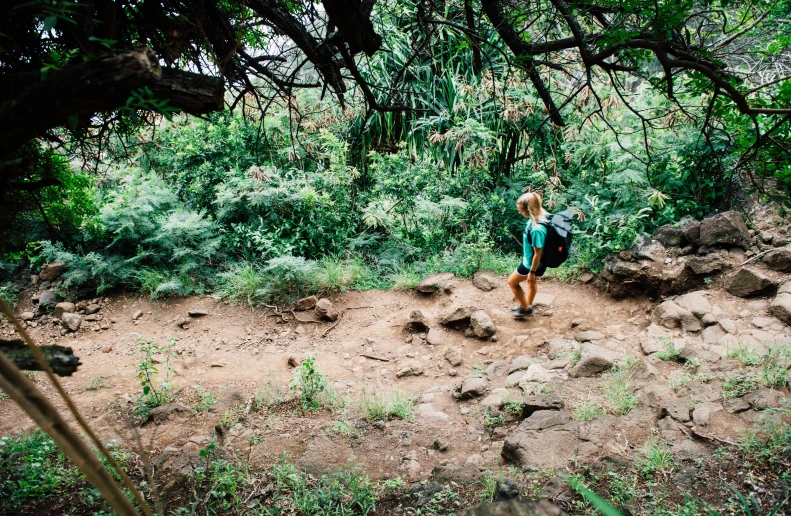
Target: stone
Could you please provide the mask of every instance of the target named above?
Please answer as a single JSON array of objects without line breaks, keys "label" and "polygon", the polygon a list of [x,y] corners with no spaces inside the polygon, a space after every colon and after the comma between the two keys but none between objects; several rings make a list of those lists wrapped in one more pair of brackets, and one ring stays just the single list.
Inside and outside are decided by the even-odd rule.
[{"label": "stone", "polygon": [[478,310],[476,307],[466,305],[462,306],[458,305],[452,307],[440,317],[440,321],[442,325],[454,327],[465,325],[469,323],[471,315]]},{"label": "stone", "polygon": [[721,339],[727,334],[719,325],[714,325],[708,327],[703,330],[702,335],[704,343],[710,345],[714,344],[718,344]]},{"label": "stone", "polygon": [[692,413],[692,420],[696,425],[701,426],[707,426],[709,423],[712,410],[711,406],[708,404],[698,404],[694,409]]},{"label": "stone", "polygon": [[64,313],[71,313],[75,312],[75,304],[68,302],[61,302],[56,304],[53,312],[53,316],[58,319],[60,319]]},{"label": "stone", "polygon": [[700,222],[693,220],[684,225],[682,229],[682,235],[684,240],[689,244],[693,246],[698,246],[700,239]]},{"label": "stone", "polygon": [[91,315],[95,314],[100,311],[101,307],[97,304],[93,303],[92,304],[88,304],[85,309],[86,315]]},{"label": "stone", "polygon": [[673,418],[673,419],[682,423],[690,421],[691,419],[689,404],[689,398],[681,398],[665,397],[663,400],[661,417],[668,415]]},{"label": "stone", "polygon": [[517,499],[520,495],[520,489],[518,484],[513,480],[505,478],[497,479],[494,496],[494,502],[513,500]]},{"label": "stone", "polygon": [[771,251],[764,256],[763,260],[769,269],[784,272],[791,272],[791,247],[785,247]]},{"label": "stone", "polygon": [[[485,503],[480,505],[456,512],[456,516],[565,516],[568,514],[557,505],[545,498],[537,500],[514,500],[500,501],[492,503]],[[567,485],[561,481],[558,481],[564,486]]]},{"label": "stone", "polygon": [[49,289],[43,291],[39,296],[38,312],[42,313],[46,312],[49,308],[54,308],[56,304],[62,300],[61,296],[53,290]]},{"label": "stone", "polygon": [[299,311],[305,311],[310,310],[315,308],[318,302],[318,298],[314,295],[313,295],[298,300],[295,305],[295,309]]},{"label": "stone", "polygon": [[490,316],[484,310],[477,310],[470,315],[470,323],[475,336],[482,338],[488,338],[492,336],[496,333],[496,327]]},{"label": "stone", "polygon": [[156,423],[160,423],[172,417],[188,417],[194,414],[194,412],[192,408],[181,403],[173,403],[160,406],[153,409],[149,412],[148,420]]},{"label": "stone", "polygon": [[431,420],[436,421],[447,421],[450,417],[445,413],[440,410],[436,409],[432,403],[422,403],[418,405],[417,413],[419,417],[423,419]]},{"label": "stone", "polygon": [[132,318],[133,320],[137,320],[141,318],[143,316],[143,312],[142,310],[138,310],[133,314]]},{"label": "stone", "polygon": [[641,235],[637,235],[631,248],[630,247],[630,252],[633,258],[639,260],[648,260],[659,263],[663,263],[666,257],[666,252],[664,247],[661,242],[655,240]]},{"label": "stone", "polygon": [[676,298],[675,303],[679,306],[689,311],[696,317],[700,319],[712,311],[712,306],[711,304],[702,291],[695,291],[683,295]]},{"label": "stone", "polygon": [[433,443],[433,448],[441,452],[449,451],[450,446],[450,441],[443,437],[437,437]]},{"label": "stone", "polygon": [[438,346],[444,344],[444,333],[441,329],[437,328],[429,328],[426,338],[426,341],[428,344]]},{"label": "stone", "polygon": [[781,285],[777,293],[779,294],[786,293],[791,294],[791,281],[790,281]]},{"label": "stone", "polygon": [[550,382],[555,378],[555,374],[554,374],[539,364],[531,364],[525,372],[519,382],[520,387],[524,384],[534,382]]},{"label": "stone", "polygon": [[709,275],[713,273],[721,271],[729,267],[730,263],[721,255],[717,253],[713,253],[702,256],[694,256],[690,258],[685,262],[685,266],[698,275]]},{"label": "stone", "polygon": [[287,365],[292,368],[295,368],[299,366],[303,361],[302,357],[298,357],[296,356],[292,355],[288,357],[287,361]]},{"label": "stone", "polygon": [[113,347],[111,345],[107,345],[103,347],[102,348],[102,352],[105,353],[109,353],[113,351]]},{"label": "stone", "polygon": [[485,373],[488,378],[492,379],[501,377],[507,374],[508,370],[508,363],[503,360],[495,360],[486,368]]},{"label": "stone", "polygon": [[454,367],[458,367],[462,365],[463,361],[461,352],[458,348],[454,347],[450,347],[445,351],[444,356],[445,360],[447,360],[450,365]]},{"label": "stone", "polygon": [[577,436],[577,425],[571,419],[570,414],[564,412],[539,410],[521,422],[517,428],[505,439],[501,453],[505,462],[528,468],[544,468],[549,467],[562,469],[570,465],[573,459],[580,455],[579,450],[581,442]]},{"label": "stone", "polygon": [[581,358],[572,368],[569,372],[569,376],[573,378],[594,376],[611,368],[614,362],[619,359],[623,355],[592,344],[583,344],[581,347]]},{"label": "stone", "polygon": [[548,357],[552,360],[557,359],[562,356],[570,353],[575,349],[578,344],[571,340],[559,338],[555,338],[545,342]]},{"label": "stone", "polygon": [[418,363],[412,363],[402,368],[396,373],[396,377],[400,378],[408,376],[419,376],[424,374],[423,366]]},{"label": "stone", "polygon": [[479,481],[482,475],[479,467],[473,462],[466,462],[462,465],[448,464],[435,466],[431,473],[432,476],[436,482],[443,483],[453,482],[464,485],[474,483]]},{"label": "stone", "polygon": [[33,319],[35,315],[34,313],[29,311],[25,311],[20,314],[20,319],[23,321],[29,321]]},{"label": "stone", "polygon": [[485,397],[480,403],[480,405],[491,412],[498,410],[502,408],[504,403],[504,399],[502,395],[497,393],[492,393]]},{"label": "stone", "polygon": [[315,309],[316,316],[320,319],[328,321],[335,321],[339,318],[340,314],[329,299],[323,298],[317,302]]},{"label": "stone", "polygon": [[743,397],[744,401],[748,402],[754,410],[763,410],[775,408],[779,408],[781,405],[781,400],[783,397],[781,392],[767,388],[761,388]]},{"label": "stone", "polygon": [[506,388],[512,388],[517,386],[521,380],[524,375],[525,371],[524,370],[520,370],[509,374],[506,378],[505,383]]},{"label": "stone", "polygon": [[702,328],[700,321],[688,310],[680,306],[673,301],[666,301],[657,306],[654,312],[654,317],[658,323],[667,328],[674,329],[680,327],[683,331],[692,332],[700,331]]},{"label": "stone", "polygon": [[775,284],[770,278],[755,269],[747,267],[743,267],[730,277],[726,278],[725,285],[726,291],[738,297],[744,298],[768,294],[774,290]]},{"label": "stone", "polygon": [[421,476],[422,469],[420,463],[416,460],[410,457],[402,458],[401,463],[399,467],[399,471],[401,471],[408,482],[415,482],[419,480]]},{"label": "stone", "polygon": [[54,261],[47,264],[41,270],[38,278],[42,281],[53,281],[60,277],[64,273],[66,272],[67,268],[66,264],[63,262]]},{"label": "stone", "polygon": [[187,311],[189,317],[201,317],[209,315],[209,314],[208,310],[200,308],[194,308]]},{"label": "stone", "polygon": [[421,310],[413,310],[410,314],[408,323],[407,324],[407,329],[411,331],[420,332],[425,332],[429,330],[428,318],[426,316]]},{"label": "stone", "polygon": [[601,332],[590,330],[586,331],[582,331],[576,335],[576,340],[581,343],[584,342],[595,341],[600,340],[606,338]]},{"label": "stone", "polygon": [[556,297],[550,294],[539,292],[535,297],[533,302],[533,306],[540,307],[551,307]]},{"label": "stone", "polygon": [[736,211],[727,211],[702,220],[700,226],[700,237],[698,245],[708,247],[731,247],[735,246],[747,250],[750,246],[751,238],[743,217],[741,213]]},{"label": "stone", "polygon": [[653,235],[653,239],[659,242],[665,247],[681,247],[686,241],[683,236],[683,229],[681,228],[674,227],[668,224],[657,228]]},{"label": "stone", "polygon": [[473,276],[473,285],[481,290],[488,292],[497,288],[502,283],[492,271],[478,271]]},{"label": "stone", "polygon": [[527,369],[534,361],[531,357],[527,356],[518,356],[512,361],[508,370],[509,375],[514,372]]},{"label": "stone", "polygon": [[791,326],[791,294],[783,292],[777,295],[770,305],[769,310],[770,314],[784,323]]},{"label": "stone", "polygon": [[723,402],[723,407],[727,412],[735,414],[743,412],[750,410],[751,406],[749,402],[748,402],[742,398],[734,398]]},{"label": "stone", "polygon": [[557,394],[535,395],[529,395],[527,394],[522,398],[523,408],[522,418],[530,417],[534,413],[540,410],[562,410],[565,405],[563,400]]},{"label": "stone", "polygon": [[738,333],[736,325],[732,320],[728,319],[721,319],[719,322],[720,327],[726,332],[734,335]]},{"label": "stone", "polygon": [[61,317],[61,324],[63,328],[73,332],[78,330],[82,322],[82,316],[72,313],[64,313]]},{"label": "stone", "polygon": [[459,399],[464,400],[482,396],[487,392],[488,387],[488,383],[486,379],[481,377],[468,377],[461,383],[459,393]]},{"label": "stone", "polygon": [[455,278],[455,274],[446,272],[444,273],[433,274],[427,276],[422,279],[416,288],[417,291],[424,294],[433,294],[444,287],[449,282]]},{"label": "stone", "polygon": [[579,281],[584,284],[590,283],[595,277],[592,273],[588,272],[584,272],[579,278]]}]

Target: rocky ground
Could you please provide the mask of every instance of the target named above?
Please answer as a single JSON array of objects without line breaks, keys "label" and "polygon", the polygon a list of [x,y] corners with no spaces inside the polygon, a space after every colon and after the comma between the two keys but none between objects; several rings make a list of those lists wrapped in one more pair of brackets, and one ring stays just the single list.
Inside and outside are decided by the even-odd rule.
[{"label": "rocky ground", "polygon": [[[685,491],[708,497],[711,504],[723,503],[725,492],[702,473],[724,448],[735,446],[769,409],[780,407],[789,396],[787,384],[791,355],[791,279],[784,261],[788,247],[772,248],[781,257],[742,265],[744,250],[728,241],[681,262],[685,268],[696,257],[717,256],[723,272],[693,291],[652,301],[645,297],[613,298],[592,284],[541,281],[536,315],[520,321],[511,318],[512,297],[504,278],[480,272],[471,283],[446,274],[426,278],[414,292],[348,292],[329,300],[303,299],[294,311],[256,310],[205,297],[151,301],[123,295],[77,301],[58,297],[59,263],[44,268],[19,302],[19,313],[38,343],[71,346],[83,365],[63,384],[103,439],[116,439],[133,449],[132,427],[138,429],[160,474],[188,473],[199,461],[199,453],[210,441],[243,456],[256,466],[270,466],[287,453],[295,465],[313,474],[359,462],[372,479],[404,478],[411,486],[424,481],[470,483],[492,475],[506,475],[525,496],[547,495],[573,511],[566,485],[558,475],[603,464],[639,464],[648,449],[666,446],[676,465],[665,482],[678,501]],[[141,340],[167,347],[168,337],[173,337],[174,400],[142,420],[135,410],[140,388]],[[315,366],[329,381],[332,393],[317,412],[303,412],[290,385],[307,356],[315,357]],[[9,434],[32,428],[32,424],[12,402],[0,402],[0,433]],[[392,400],[396,395],[414,400],[397,419],[366,417],[372,401]],[[633,255],[613,258],[631,270],[677,268],[679,259],[643,258]],[[753,478],[754,492],[773,497],[771,489]],[[162,375],[167,356],[154,353],[153,358]],[[4,320],[0,333],[10,339],[15,332]],[[54,391],[41,379],[38,384],[54,399]],[[666,254],[673,247],[647,243]],[[636,501],[632,512],[646,512]]]}]

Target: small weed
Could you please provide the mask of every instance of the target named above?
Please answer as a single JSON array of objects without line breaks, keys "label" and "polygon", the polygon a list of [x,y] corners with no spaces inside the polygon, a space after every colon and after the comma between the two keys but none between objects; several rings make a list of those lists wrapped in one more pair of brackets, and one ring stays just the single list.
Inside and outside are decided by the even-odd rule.
[{"label": "small weed", "polygon": [[630,391],[630,381],[636,366],[636,361],[626,361],[613,368],[612,375],[605,390],[606,395],[609,399],[609,412],[615,415],[626,415],[632,410],[637,407],[638,402],[637,397]]},{"label": "small weed", "polygon": [[729,351],[728,352],[725,358],[738,360],[744,366],[751,367],[760,364],[762,361],[761,357],[747,347],[743,345]]},{"label": "small weed", "polygon": [[679,361],[680,357],[680,353],[678,349],[676,349],[674,344],[672,340],[665,337],[661,337],[657,340],[662,343],[662,349],[656,353],[657,357],[664,361]]},{"label": "small weed", "polygon": [[550,394],[553,390],[551,385],[545,383],[539,382],[526,382],[522,384],[523,388],[523,392],[527,395],[539,396],[540,395]]},{"label": "small weed", "polygon": [[108,377],[104,375],[96,375],[91,378],[91,380],[85,385],[84,390],[87,391],[97,391],[102,388],[107,388],[111,386],[107,381]]},{"label": "small weed", "polygon": [[208,412],[218,399],[216,394],[211,390],[198,385],[194,386],[195,392],[195,401],[191,405],[195,412]]},{"label": "small weed", "polygon": [[370,421],[386,421],[397,419],[411,421],[413,420],[413,410],[414,400],[410,395],[406,394],[399,390],[392,392],[387,396],[377,392],[369,392],[364,389],[361,401],[360,407],[363,419]]},{"label": "small weed", "polygon": [[791,473],[788,469],[788,462],[791,458],[791,409],[787,408],[765,410],[758,423],[743,440],[740,447],[745,456],[752,462],[771,466],[786,481],[791,480]]},{"label": "small weed", "polygon": [[497,480],[491,471],[487,470],[483,476],[480,482],[482,487],[479,495],[480,499],[483,503],[488,503],[494,501],[494,497],[496,492],[497,484]]},{"label": "small weed", "polygon": [[730,377],[725,380],[722,390],[723,398],[727,400],[730,399],[741,397],[757,389],[758,387],[758,382],[751,376],[740,376],[736,377]]},{"label": "small weed", "polygon": [[525,404],[523,402],[516,400],[509,400],[504,402],[503,408],[506,413],[510,415],[518,417],[522,415],[524,411]]},{"label": "small weed", "polygon": [[684,373],[681,377],[672,377],[669,382],[670,388],[675,391],[679,389],[688,383],[688,382],[694,378],[688,373]]},{"label": "small weed", "polygon": [[[141,418],[147,419],[149,412],[155,408],[172,402],[175,396],[171,384],[173,377],[178,373],[170,367],[170,360],[176,357],[174,350],[176,340],[168,336],[168,345],[161,346],[138,337],[139,351],[140,355],[137,368],[137,375],[141,380],[141,385],[143,389],[142,395],[137,399],[136,412]],[[161,373],[155,366],[155,357],[159,353],[166,359]]]},{"label": "small weed", "polygon": [[624,476],[614,471],[608,471],[609,488],[610,494],[614,502],[620,505],[624,504],[635,498],[637,494],[637,486],[638,478],[635,476],[630,477]]},{"label": "small weed", "polygon": [[318,410],[321,406],[321,397],[327,386],[327,382],[326,377],[315,368],[315,357],[309,356],[300,366],[297,370],[292,383],[292,389],[298,392],[301,408],[307,412],[312,412]]},{"label": "small weed", "polygon": [[646,442],[642,453],[643,457],[639,464],[640,471],[644,477],[649,478],[655,477],[656,475],[660,474],[665,476],[672,472],[676,464],[675,460],[668,446],[653,437]]},{"label": "small weed", "polygon": [[505,416],[502,414],[495,414],[487,410],[484,416],[483,423],[484,427],[487,431],[492,432],[498,427],[505,425]]},{"label": "small weed", "polygon": [[331,425],[327,429],[327,434],[336,434],[341,435],[346,437],[359,438],[361,434],[352,421],[350,421],[347,419],[337,421],[333,421]]},{"label": "small weed", "polygon": [[572,419],[577,422],[586,422],[591,420],[596,416],[604,414],[605,412],[604,408],[599,404],[591,401],[584,401],[577,404],[572,412]]},{"label": "small weed", "polygon": [[570,359],[569,366],[570,368],[575,366],[580,360],[582,358],[582,354],[581,347],[577,346],[574,350],[570,352],[569,361]]},{"label": "small weed", "polygon": [[255,392],[251,406],[251,411],[258,412],[265,408],[270,409],[279,405],[284,402],[286,397],[284,391],[280,388],[270,379],[267,383],[258,387]]},{"label": "small weed", "polygon": [[2,390],[0,390],[0,403],[1,403],[6,399],[8,398],[8,395]]}]

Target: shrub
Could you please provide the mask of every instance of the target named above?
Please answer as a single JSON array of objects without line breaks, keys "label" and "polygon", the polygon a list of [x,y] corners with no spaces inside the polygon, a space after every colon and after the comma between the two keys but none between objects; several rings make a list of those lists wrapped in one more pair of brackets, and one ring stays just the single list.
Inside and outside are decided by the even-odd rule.
[{"label": "shrub", "polygon": [[381,393],[363,390],[361,405],[361,409],[362,417],[369,421],[387,421],[395,419],[412,421],[413,417],[413,411],[414,399],[408,395],[399,390],[392,392],[387,396]]},{"label": "shrub", "polygon": [[297,370],[293,379],[291,388],[297,392],[300,400],[300,404],[303,410],[309,412],[318,410],[321,406],[322,396],[327,387],[327,381],[324,375],[315,368],[315,357],[309,356],[300,366]]}]

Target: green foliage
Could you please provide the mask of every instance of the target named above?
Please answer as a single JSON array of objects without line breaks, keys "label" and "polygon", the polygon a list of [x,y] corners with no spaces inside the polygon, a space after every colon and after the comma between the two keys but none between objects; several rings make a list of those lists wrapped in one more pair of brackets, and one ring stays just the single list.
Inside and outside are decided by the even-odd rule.
[{"label": "green foliage", "polygon": [[617,364],[612,370],[610,379],[605,389],[605,392],[609,400],[609,411],[615,415],[626,415],[632,410],[637,407],[638,400],[636,395],[631,392],[630,385],[631,378],[637,365],[635,361],[631,360],[627,360],[622,363]]},{"label": "green foliage", "polygon": [[785,481],[791,480],[791,472],[788,471],[787,464],[791,456],[791,411],[786,407],[764,411],[757,426],[749,432],[741,443],[741,450],[748,459],[754,463],[761,465],[768,465]]},{"label": "green foliage", "polygon": [[664,337],[660,337],[659,340],[662,344],[662,348],[660,351],[656,352],[656,356],[660,359],[664,361],[679,361],[680,357],[680,353],[678,349],[676,349],[674,344],[672,340],[668,338]]},{"label": "green foliage", "polygon": [[413,421],[413,414],[414,398],[400,390],[393,391],[388,395],[376,391],[370,392],[367,390],[363,390],[360,406],[363,419],[370,421],[387,421],[396,419],[409,421]]},{"label": "green foliage", "polygon": [[503,426],[505,423],[505,414],[492,412],[488,410],[484,413],[483,424],[484,427],[487,431],[492,432],[497,428]]},{"label": "green foliage", "polygon": [[665,477],[673,471],[676,465],[676,461],[668,446],[653,436],[646,443],[642,451],[642,457],[639,463],[639,469],[642,475],[647,478],[653,478],[659,475]]},{"label": "green foliage", "polygon": [[[173,402],[175,395],[173,390],[172,379],[177,373],[170,365],[170,360],[177,357],[175,350],[175,339],[169,336],[167,345],[156,344],[152,341],[138,337],[139,355],[137,367],[137,376],[141,381],[142,393],[138,398],[136,406],[136,413],[143,419],[147,419],[150,411],[157,407]],[[161,372],[155,365],[155,358],[164,364]]]},{"label": "green foliage", "polygon": [[599,404],[591,401],[584,401],[577,403],[572,412],[572,419],[577,422],[584,422],[589,421],[596,416],[604,414],[605,412],[604,408]]},{"label": "green foliage", "polygon": [[327,388],[327,380],[325,376],[315,368],[315,357],[309,356],[298,368],[292,381],[291,389],[297,392],[302,409],[307,412],[317,411],[321,406],[322,402],[322,396],[325,392]]}]

